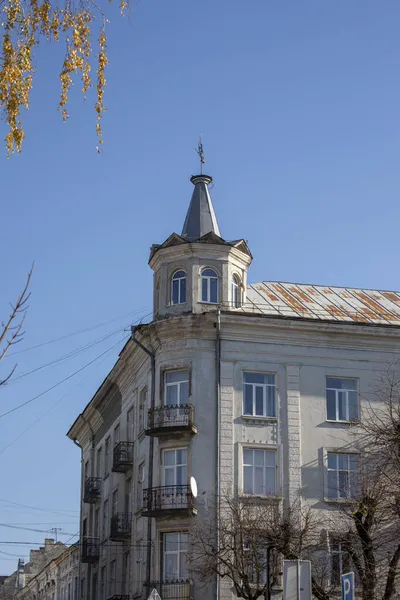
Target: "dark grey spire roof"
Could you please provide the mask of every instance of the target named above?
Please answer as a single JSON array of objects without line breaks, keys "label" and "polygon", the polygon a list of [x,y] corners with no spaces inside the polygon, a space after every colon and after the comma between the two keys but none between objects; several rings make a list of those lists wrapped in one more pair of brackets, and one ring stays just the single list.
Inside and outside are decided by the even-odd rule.
[{"label": "dark grey spire roof", "polygon": [[208,188],[208,184],[212,182],[212,178],[207,175],[197,175],[191,177],[191,181],[195,186],[193,192],[189,208],[186,217],[182,232],[182,236],[189,241],[192,241],[200,238],[206,234],[212,232],[221,238],[221,236]]}]

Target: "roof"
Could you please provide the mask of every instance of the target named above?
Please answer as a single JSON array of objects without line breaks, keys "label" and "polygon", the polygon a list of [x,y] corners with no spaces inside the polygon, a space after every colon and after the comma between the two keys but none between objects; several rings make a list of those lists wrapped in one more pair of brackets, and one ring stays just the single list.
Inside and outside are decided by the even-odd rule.
[{"label": "roof", "polygon": [[191,176],[191,181],[194,185],[194,189],[188,211],[185,220],[181,236],[188,241],[196,240],[208,233],[212,232],[221,237],[219,228],[208,188],[208,184],[212,182],[212,177],[205,175]]},{"label": "roof", "polygon": [[316,320],[381,325],[393,325],[400,326],[400,292],[348,288],[342,287],[263,281],[263,282],[248,285],[246,302],[242,307],[242,311],[260,313],[268,316],[293,317]]}]

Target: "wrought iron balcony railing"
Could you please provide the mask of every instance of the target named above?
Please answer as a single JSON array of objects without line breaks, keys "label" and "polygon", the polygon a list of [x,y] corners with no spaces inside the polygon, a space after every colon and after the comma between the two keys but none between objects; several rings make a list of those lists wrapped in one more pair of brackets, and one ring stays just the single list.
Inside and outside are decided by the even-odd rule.
[{"label": "wrought iron balcony railing", "polygon": [[194,424],[194,407],[190,404],[179,404],[175,405],[165,405],[157,407],[148,411],[148,422],[146,432],[147,435],[154,436],[167,435],[186,431],[192,433],[197,433],[197,429]]},{"label": "wrought iron balcony railing", "polygon": [[113,594],[106,599],[109,600],[130,600],[130,598],[129,594],[125,595]]},{"label": "wrought iron balcony railing", "polygon": [[118,513],[111,517],[110,538],[113,541],[119,541],[129,539],[131,535],[132,527],[132,517],[131,513]]},{"label": "wrought iron balcony railing", "polygon": [[101,494],[101,485],[102,479],[97,477],[90,477],[86,479],[84,487],[84,494],[83,501],[86,503],[94,503],[100,500]]},{"label": "wrought iron balcony railing", "polygon": [[184,515],[195,514],[196,510],[194,504],[194,497],[188,485],[177,485],[173,486],[167,486],[143,489],[143,502],[142,515],[152,517],[172,515]]},{"label": "wrought iron balcony railing", "polygon": [[193,584],[191,580],[185,580],[166,580],[159,582],[151,582],[150,584],[146,584],[146,594],[149,589],[149,593],[155,588],[163,600],[193,600],[194,596],[193,589]]},{"label": "wrought iron balcony railing", "polygon": [[88,563],[93,563],[99,560],[100,549],[99,538],[89,537],[83,537],[81,547],[81,562]]},{"label": "wrought iron balcony railing", "polygon": [[127,471],[132,468],[133,464],[134,448],[134,442],[120,442],[114,447],[113,456],[113,462],[112,471],[122,473]]}]

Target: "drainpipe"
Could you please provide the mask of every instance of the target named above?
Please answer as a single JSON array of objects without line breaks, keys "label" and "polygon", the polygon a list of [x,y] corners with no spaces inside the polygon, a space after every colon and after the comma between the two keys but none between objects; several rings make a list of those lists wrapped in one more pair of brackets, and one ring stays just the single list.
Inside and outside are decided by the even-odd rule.
[{"label": "drainpipe", "polygon": [[81,475],[80,498],[80,523],[79,538],[80,542],[79,547],[79,551],[78,574],[78,588],[77,592],[79,596],[80,600],[84,600],[80,598],[81,582],[81,557],[82,539],[81,535],[82,529],[82,507],[83,489],[84,481],[83,483],[84,475],[84,467],[83,448],[75,438],[73,441],[81,450]]},{"label": "drainpipe", "polygon": [[[216,513],[217,525],[217,552],[219,551],[220,543],[219,523],[220,517],[220,417],[221,409],[220,411],[221,395],[221,338],[220,334],[221,326],[221,312],[218,307],[217,314],[216,329],[215,352],[216,391],[217,411],[216,436],[217,457],[216,476],[217,509]],[[220,578],[217,574],[216,589],[216,600],[219,600],[220,592]]]},{"label": "drainpipe", "polygon": [[[155,354],[152,352],[135,337],[137,327],[133,326],[131,328],[131,340],[138,346],[150,357],[151,365],[151,384],[150,407],[153,411],[155,407]],[[151,576],[151,562],[152,540],[152,525],[151,518],[148,516],[147,531],[147,546],[146,569],[146,576],[147,582],[150,586]],[[154,439],[151,435],[149,442],[148,480],[148,488],[151,489],[153,485],[153,472],[154,450]]]}]

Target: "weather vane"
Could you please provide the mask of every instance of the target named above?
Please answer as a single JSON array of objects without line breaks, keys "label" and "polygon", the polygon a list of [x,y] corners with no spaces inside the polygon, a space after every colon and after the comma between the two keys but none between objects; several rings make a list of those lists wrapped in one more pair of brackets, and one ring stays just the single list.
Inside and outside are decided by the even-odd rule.
[{"label": "weather vane", "polygon": [[205,162],[204,154],[203,149],[202,138],[202,134],[200,133],[198,145],[196,151],[199,156],[200,160],[200,171],[202,175],[203,173],[203,165]]}]

